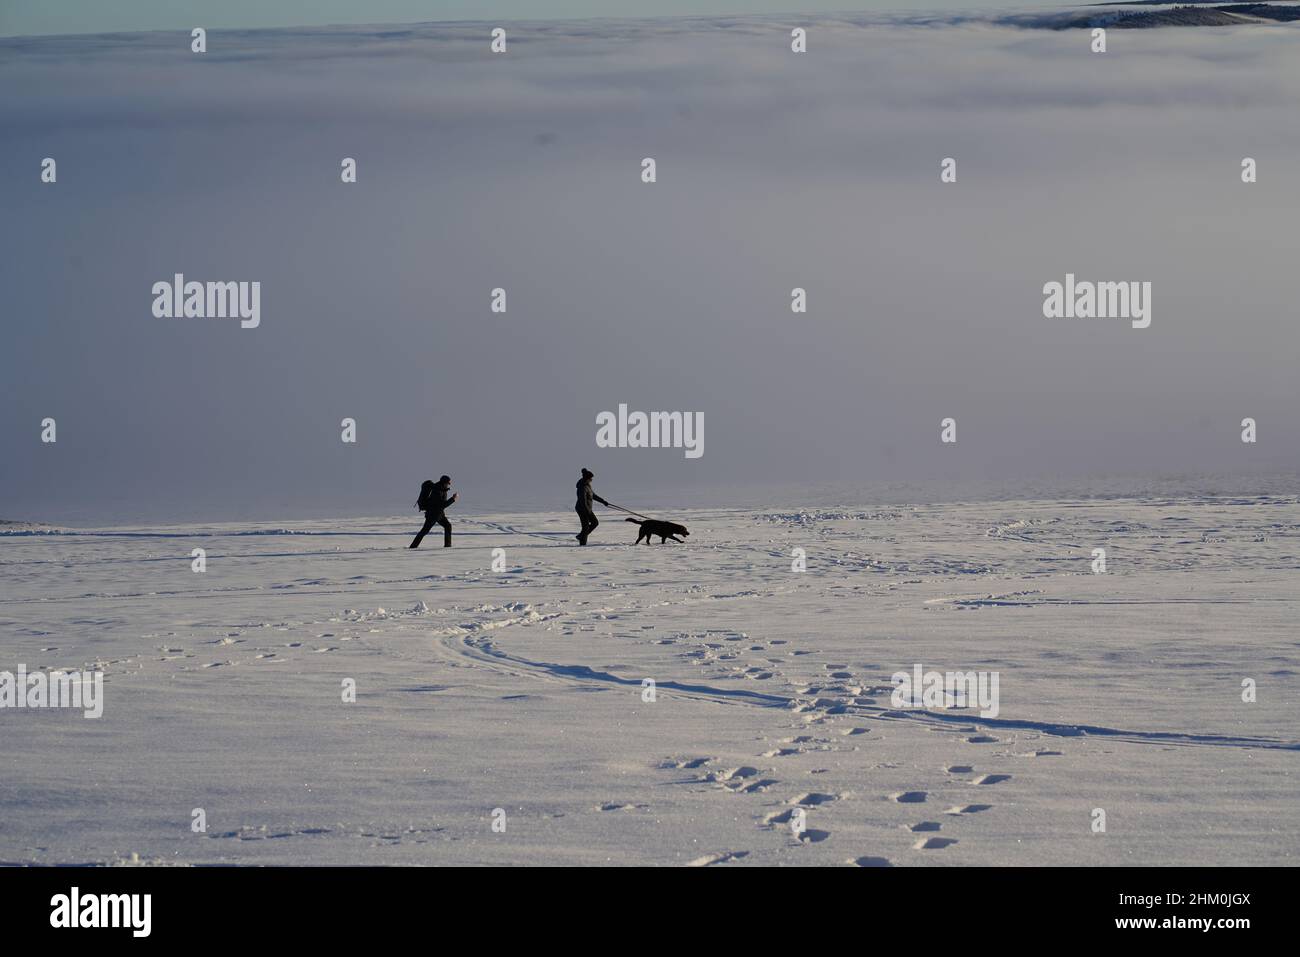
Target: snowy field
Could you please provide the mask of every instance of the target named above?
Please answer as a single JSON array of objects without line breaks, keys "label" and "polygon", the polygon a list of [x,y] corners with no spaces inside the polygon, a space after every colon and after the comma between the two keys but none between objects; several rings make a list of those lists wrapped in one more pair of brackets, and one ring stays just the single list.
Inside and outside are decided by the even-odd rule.
[{"label": "snowy field", "polygon": [[[456,516],[456,548],[405,549],[416,522],[402,519],[60,531],[9,526],[0,543],[0,669],[101,668],[106,674],[103,718],[50,709],[0,712],[0,861],[14,863],[464,864],[1115,865],[1295,864],[1300,850],[1300,638],[1296,630],[1300,505],[1294,497],[1246,499],[1006,503],[783,512],[713,511],[675,514],[692,528],[688,545],[630,547],[636,530],[605,511],[592,548],[574,546],[571,513]],[[919,664],[926,670],[995,670],[1000,676],[1000,714],[982,719],[975,709],[896,709],[889,676]],[[1091,571],[1093,548],[1107,549],[1107,573]],[[207,572],[191,571],[192,548],[207,550]],[[1258,701],[1242,702],[1242,679],[1257,682]],[[792,572],[793,548],[806,550],[807,572]],[[796,838],[789,823],[802,807],[807,830]],[[357,702],[342,701],[344,679],[356,680]],[[1095,808],[1106,811],[1106,833],[1091,830]],[[190,829],[195,808],[206,813],[206,833]],[[491,570],[494,548],[505,549],[505,572]],[[655,701],[643,701],[643,678],[656,681]],[[493,809],[505,810],[505,832],[492,830]]]}]

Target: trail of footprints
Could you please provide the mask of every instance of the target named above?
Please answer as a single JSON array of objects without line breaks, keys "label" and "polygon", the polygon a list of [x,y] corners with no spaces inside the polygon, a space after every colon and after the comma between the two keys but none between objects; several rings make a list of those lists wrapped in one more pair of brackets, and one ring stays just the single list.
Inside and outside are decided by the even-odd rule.
[{"label": "trail of footprints", "polygon": [[[821,752],[857,751],[882,735],[862,724],[841,726],[854,705],[876,705],[892,693],[892,686],[870,685],[857,677],[847,663],[828,663],[810,680],[787,682],[795,691],[792,732],[756,756],[779,765],[782,759]],[[659,643],[676,644],[691,638],[704,639],[680,654],[702,668],[712,680],[786,680],[783,666],[815,651],[789,651],[780,656],[785,641],[756,642],[746,634],[711,630],[697,635],[675,635]],[[769,775],[777,770],[745,765],[731,767],[715,766],[715,757],[676,757],[661,762],[660,769],[695,772],[679,782],[688,785],[709,785],[734,794],[778,794],[783,781]],[[807,845],[821,844],[831,837],[830,831],[814,826],[815,811],[855,795],[825,791],[803,791],[783,800],[757,817],[760,830],[788,832],[791,840]],[[918,852],[938,851],[960,843],[958,838],[941,835],[946,823],[955,823],[993,809],[995,804],[974,800],[952,805],[923,819],[903,825],[915,838],[912,849]],[[985,789],[1010,781],[1012,774],[984,772],[972,764],[952,764],[943,769],[948,779],[964,788]],[[928,790],[900,790],[886,795],[889,801],[923,812],[917,817],[927,817],[922,806],[932,805]],[[973,727],[935,730],[960,734],[962,742],[972,745],[996,744],[1000,739]],[[744,859],[750,850],[721,852],[691,861],[694,866],[706,866]],[[848,865],[886,868],[896,863],[885,856],[865,855],[847,860]],[[796,835],[790,827],[802,809],[805,827]],[[770,655],[757,664],[747,662],[745,653]],[[1030,756],[1057,754],[1046,750],[1031,752]],[[811,769],[810,774],[824,773],[827,769]]]},{"label": "trail of footprints", "polygon": [[[914,850],[930,850],[941,849],[958,843],[957,839],[934,835],[944,827],[941,822],[928,820],[908,825],[909,831],[920,836],[913,845]],[[970,765],[950,765],[945,770],[948,775],[958,776],[971,786],[985,786],[998,784],[1011,779],[1011,774],[983,774],[974,776],[975,768]],[[953,805],[944,811],[945,815],[958,817],[990,810],[994,805],[978,803]],[[922,804],[928,802],[929,794],[924,791],[904,791],[890,795],[893,801],[904,804]]]},{"label": "trail of footprints", "polygon": [[[341,643],[355,640],[358,635],[338,635],[333,632],[322,632],[309,639],[280,641],[266,633],[287,632],[291,629],[286,625],[258,624],[247,631],[229,631],[219,637],[196,639],[198,644],[210,648],[192,651],[183,643],[175,640],[175,632],[167,635],[171,640],[157,646],[155,660],[162,662],[185,662],[180,667],[181,671],[227,667],[246,663],[275,664],[288,663],[298,653],[320,654],[340,651]],[[239,657],[222,657],[216,660],[198,661],[200,656],[206,657],[213,654],[222,655],[233,654]],[[249,641],[250,636],[261,642],[246,649],[239,647]]]}]

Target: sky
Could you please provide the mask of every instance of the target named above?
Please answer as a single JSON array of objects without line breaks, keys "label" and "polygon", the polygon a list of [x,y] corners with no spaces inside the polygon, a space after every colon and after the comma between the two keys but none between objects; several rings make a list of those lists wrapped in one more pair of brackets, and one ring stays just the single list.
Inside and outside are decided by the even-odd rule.
[{"label": "sky", "polygon": [[[410,511],[421,479],[452,473],[467,508],[570,506],[579,467],[597,471],[596,490],[622,504],[719,502],[718,489],[779,484],[793,505],[816,482],[1015,481],[1035,477],[1297,470],[1294,238],[1300,150],[1298,28],[1116,31],[1105,59],[1088,51],[1086,32],[811,20],[809,54],[792,55],[785,24],[571,23],[512,38],[506,55],[492,55],[477,27],[213,33],[208,54],[191,54],[187,36],[1,41],[0,280],[6,293],[0,368],[0,519],[92,522],[132,518],[261,518]],[[152,284],[180,272],[190,279],[261,282],[261,324],[154,318]],[[1152,323],[1044,319],[1042,286],[1070,273],[1087,280],[1152,282]],[[596,415],[619,407],[701,413],[705,450],[596,448]],[[1240,182],[1241,157],[1258,158],[1260,182]],[[808,289],[808,313],[791,313],[791,288]],[[939,443],[943,418],[957,418],[957,444]],[[958,182],[940,183],[942,158],[958,159]],[[57,158],[57,183],[39,182],[42,158]],[[341,158],[358,160],[358,182],[340,182]],[[1256,418],[1260,441],[1242,444],[1240,421]],[[490,312],[490,290],[507,289],[507,313]],[[657,158],[658,182],[640,182],[645,156]],[[340,441],[342,418],[357,420],[358,442]],[[57,420],[57,443],[39,441],[44,417]]]},{"label": "sky", "polygon": [[[834,0],[828,5],[826,0],[367,0],[362,5],[349,0],[121,0],[110,4],[98,0],[6,0],[0,7],[0,36],[190,29],[198,25],[208,28],[253,28],[333,24],[400,23],[465,20],[548,20],[557,18],[690,16],[724,14],[758,14],[910,9],[971,9],[989,5],[967,0]],[[1003,7],[1030,5],[1014,0],[999,4]]]}]

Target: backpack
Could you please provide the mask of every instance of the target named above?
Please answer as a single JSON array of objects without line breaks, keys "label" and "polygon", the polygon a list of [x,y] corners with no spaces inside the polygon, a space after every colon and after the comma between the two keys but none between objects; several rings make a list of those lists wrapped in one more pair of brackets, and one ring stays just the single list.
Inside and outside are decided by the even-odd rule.
[{"label": "backpack", "polygon": [[435,483],[431,480],[425,480],[422,484],[416,506],[418,510],[424,511],[431,505],[434,493]]}]

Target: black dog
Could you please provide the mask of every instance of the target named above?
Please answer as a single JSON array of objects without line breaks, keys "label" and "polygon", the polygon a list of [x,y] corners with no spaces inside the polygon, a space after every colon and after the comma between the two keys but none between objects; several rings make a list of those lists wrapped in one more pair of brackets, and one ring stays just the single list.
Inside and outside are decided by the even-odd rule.
[{"label": "black dog", "polygon": [[688,537],[689,533],[685,527],[679,524],[652,519],[643,521],[628,517],[626,521],[640,525],[640,532],[634,544],[639,544],[643,537],[648,545],[653,534],[661,537],[661,544],[671,537],[673,541],[681,543],[681,539],[674,537],[678,535]]}]

